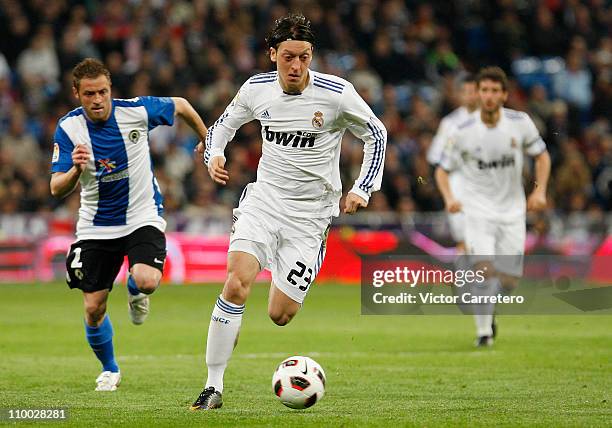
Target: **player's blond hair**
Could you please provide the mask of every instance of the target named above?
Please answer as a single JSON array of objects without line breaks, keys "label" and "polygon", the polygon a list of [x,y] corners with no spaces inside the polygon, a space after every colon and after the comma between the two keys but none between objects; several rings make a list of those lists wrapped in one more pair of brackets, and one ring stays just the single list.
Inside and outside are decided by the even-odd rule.
[{"label": "player's blond hair", "polygon": [[84,78],[94,79],[102,75],[106,76],[110,84],[111,78],[110,72],[105,66],[102,62],[94,58],[87,58],[77,64],[72,71],[73,83],[74,88],[79,89],[80,81]]}]

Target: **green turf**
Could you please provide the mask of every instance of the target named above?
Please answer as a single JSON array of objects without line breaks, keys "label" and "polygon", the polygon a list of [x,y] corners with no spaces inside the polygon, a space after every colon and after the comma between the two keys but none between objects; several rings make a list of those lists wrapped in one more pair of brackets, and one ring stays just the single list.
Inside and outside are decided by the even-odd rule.
[{"label": "green turf", "polygon": [[[100,367],[84,340],[81,295],[63,285],[0,285],[0,408],[32,408],[61,407],[69,410],[69,420],[59,425],[88,426],[235,426],[256,425],[279,426],[532,426],[610,426],[612,419],[612,316],[509,316],[499,319],[500,337],[492,350],[477,350],[472,347],[474,332],[471,318],[464,316],[360,316],[359,288],[348,286],[314,286],[302,311],[290,325],[281,328],[273,325],[266,315],[267,286],[256,286],[248,303],[239,343],[227,371],[223,409],[211,412],[192,412],[187,409],[201,390],[205,374],[204,353],[208,319],[220,286],[165,286],[152,297],[152,314],[143,326],[131,326],[127,315],[125,290],[117,287],[111,295],[109,310],[115,330],[115,347],[124,380],[117,393],[94,393],[93,386]],[[310,355],[326,369],[328,381],[325,399],[309,410],[296,412],[281,405],[271,391],[271,374],[281,359],[293,354]]]}]

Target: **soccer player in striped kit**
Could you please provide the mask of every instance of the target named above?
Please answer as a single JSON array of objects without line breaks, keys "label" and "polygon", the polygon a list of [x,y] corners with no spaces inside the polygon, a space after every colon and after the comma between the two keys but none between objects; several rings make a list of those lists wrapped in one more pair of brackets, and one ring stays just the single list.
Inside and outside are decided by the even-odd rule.
[{"label": "soccer player in striped kit", "polygon": [[226,282],[213,310],[208,332],[206,357],[208,376],[204,389],[192,405],[193,410],[221,408],[224,372],[237,340],[246,301],[255,278],[262,269],[270,269],[272,276],[269,297],[268,313],[273,322],[280,326],[288,324],[300,308],[323,262],[327,235],[331,219],[339,214],[339,203],[342,192],[339,167],[341,141],[346,129],[365,143],[364,156],[360,174],[345,200],[344,213],[351,214],[361,207],[366,207],[372,192],[380,188],[385,157],[386,129],[349,82],[336,76],[316,72],[310,69],[315,41],[309,21],[302,15],[289,15],[278,20],[266,40],[271,61],[276,64],[276,71],[254,75],[245,82],[234,99],[209,131],[205,144],[199,146],[212,179],[223,186],[230,178],[225,167],[224,149],[240,126],[253,120],[260,121],[263,144],[256,181],[247,186],[234,213],[234,223],[230,240]]},{"label": "soccer player in striped kit", "polygon": [[149,131],[160,125],[173,125],[175,116],[180,116],[203,141],[208,130],[192,106],[184,98],[139,97],[125,100],[111,98],[111,74],[99,60],[87,58],[73,68],[73,93],[82,105],[60,119],[55,132],[50,185],[52,194],[59,198],[66,197],[81,183],[81,201],[76,233],[77,241],[71,246],[67,260],[67,281],[70,288],[82,289],[84,298],[86,338],[95,354],[102,364],[103,370],[96,380],[96,391],[115,391],[120,382],[121,374],[115,359],[112,339],[113,329],[106,308],[107,299],[125,256],[129,259],[128,299],[130,316],[134,324],[142,324],[149,311],[149,294],[153,293],[161,280],[166,253],[165,229],[166,223],[163,217],[163,199],[152,169],[148,137]]}]

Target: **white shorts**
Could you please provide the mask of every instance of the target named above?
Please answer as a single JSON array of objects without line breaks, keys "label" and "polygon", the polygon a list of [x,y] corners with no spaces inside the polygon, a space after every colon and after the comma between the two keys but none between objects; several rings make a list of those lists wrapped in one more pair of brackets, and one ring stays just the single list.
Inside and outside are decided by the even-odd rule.
[{"label": "white shorts", "polygon": [[526,225],[525,218],[508,223],[502,223],[465,214],[465,236],[466,252],[474,262],[483,261],[493,261],[496,269],[503,273],[518,277],[522,276],[523,270],[523,262],[526,234]]},{"label": "white shorts", "polygon": [[453,239],[456,243],[464,242],[465,238],[465,231],[464,233],[465,225],[465,215],[461,212],[457,212],[459,213],[449,214],[447,216],[449,224],[450,232]]},{"label": "white shorts", "polygon": [[261,268],[271,270],[272,280],[276,287],[297,303],[303,303],[312,283],[320,270],[325,256],[327,235],[332,218],[301,218],[284,215],[250,193],[248,187],[243,194],[239,207],[234,210],[234,223],[230,240],[229,252],[236,251],[246,252],[257,258]]}]

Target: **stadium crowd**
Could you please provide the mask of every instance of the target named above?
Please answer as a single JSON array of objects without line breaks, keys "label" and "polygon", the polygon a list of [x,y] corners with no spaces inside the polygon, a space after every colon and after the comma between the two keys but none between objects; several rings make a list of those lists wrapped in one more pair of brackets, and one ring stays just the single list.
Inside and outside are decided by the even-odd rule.
[{"label": "stadium crowd", "polygon": [[[264,47],[265,32],[273,20],[289,11],[301,11],[313,22],[317,37],[313,69],[338,75],[350,80],[386,125],[389,137],[383,191],[375,193],[367,210],[405,213],[440,210],[444,207],[425,156],[441,117],[457,106],[457,83],[466,72],[475,72],[483,65],[500,64],[512,77],[507,107],[528,112],[537,124],[553,157],[549,208],[561,213],[576,212],[602,213],[610,210],[612,173],[612,37],[612,10],[606,0],[489,0],[377,1],[331,0],[281,2],[269,0],[129,0],[90,1],[0,0],[0,215],[19,212],[74,211],[78,206],[78,194],[58,202],[49,193],[49,171],[53,134],[58,119],[77,105],[71,91],[70,71],[77,62],[88,56],[102,58],[111,71],[114,98],[129,98],[141,95],[183,96],[192,103],[210,127],[246,79],[252,74],[273,69]],[[202,213],[209,212],[227,213],[236,203],[245,184],[253,180],[262,144],[257,122],[244,126],[228,148],[230,181],[226,187],[215,187],[192,150],[198,142],[178,120],[176,126],[156,130],[151,136],[154,164],[165,198],[166,212]],[[347,133],[342,144],[341,168],[345,190],[351,187],[359,169],[363,144]]]}]

